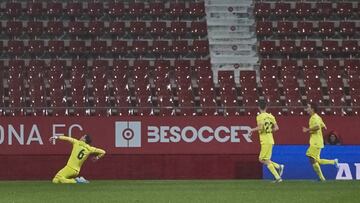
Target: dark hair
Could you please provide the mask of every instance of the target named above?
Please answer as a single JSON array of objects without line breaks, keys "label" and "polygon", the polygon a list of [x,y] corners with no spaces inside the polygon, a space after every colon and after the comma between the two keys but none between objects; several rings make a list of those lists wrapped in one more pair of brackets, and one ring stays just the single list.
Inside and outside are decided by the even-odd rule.
[{"label": "dark hair", "polygon": [[85,143],[90,144],[91,144],[92,141],[90,136],[89,135],[85,135]]},{"label": "dark hair", "polygon": [[267,106],[266,102],[264,101],[259,101],[258,105],[261,110],[265,110]]},{"label": "dark hair", "polygon": [[312,102],[309,104],[311,109],[313,109],[313,110],[316,114],[318,111],[318,105],[314,102]]}]

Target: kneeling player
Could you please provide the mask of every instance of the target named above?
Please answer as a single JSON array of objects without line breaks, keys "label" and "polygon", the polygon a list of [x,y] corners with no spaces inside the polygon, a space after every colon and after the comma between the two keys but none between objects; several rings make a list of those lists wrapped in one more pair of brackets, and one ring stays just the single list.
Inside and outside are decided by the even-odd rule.
[{"label": "kneeling player", "polygon": [[65,167],[58,172],[55,176],[52,181],[54,183],[90,183],[85,178],[81,177],[77,177],[80,171],[82,165],[90,154],[95,154],[94,161],[98,160],[105,155],[105,151],[101,149],[90,146],[91,142],[91,137],[88,135],[84,135],[79,140],[66,136],[56,136],[49,138],[50,142],[54,142],[57,139],[66,141],[70,142],[73,146],[71,154]]}]

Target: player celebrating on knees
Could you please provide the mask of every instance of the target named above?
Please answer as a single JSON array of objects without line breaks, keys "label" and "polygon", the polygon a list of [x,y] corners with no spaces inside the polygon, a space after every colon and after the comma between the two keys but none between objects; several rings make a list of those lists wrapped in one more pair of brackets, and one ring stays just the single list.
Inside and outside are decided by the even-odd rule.
[{"label": "player celebrating on knees", "polygon": [[58,172],[55,176],[52,181],[54,183],[90,183],[85,178],[81,177],[77,177],[80,171],[81,167],[90,154],[94,154],[96,155],[93,160],[95,161],[99,159],[105,155],[105,151],[101,149],[90,146],[91,142],[91,137],[88,135],[84,135],[79,140],[66,136],[58,136],[50,137],[49,141],[53,143],[57,139],[66,141],[70,142],[73,146],[71,154],[65,167]]},{"label": "player celebrating on knees", "polygon": [[317,114],[318,108],[318,107],[316,103],[312,103],[308,104],[306,109],[307,113],[311,116],[309,122],[309,128],[303,127],[303,132],[306,133],[310,133],[310,145],[306,153],[306,156],[308,156],[311,163],[315,172],[316,172],[318,176],[320,181],[325,181],[325,179],[322,173],[320,166],[320,164],[330,164],[335,165],[338,169],[338,159],[330,160],[324,159],[320,159],[320,157],[321,149],[324,148],[324,143],[323,139],[322,128],[326,128],[326,126],[323,121],[321,117]]},{"label": "player celebrating on knees", "polygon": [[279,130],[279,128],[276,121],[274,116],[271,114],[266,112],[267,107],[265,102],[259,102],[259,109],[260,113],[256,118],[257,123],[257,127],[251,129],[251,133],[254,131],[258,131],[260,139],[261,149],[259,157],[259,161],[263,164],[267,166],[267,167],[273,175],[276,183],[281,182],[282,182],[281,176],[283,172],[284,166],[271,161],[272,152],[273,144],[274,146],[274,141],[272,132]]}]

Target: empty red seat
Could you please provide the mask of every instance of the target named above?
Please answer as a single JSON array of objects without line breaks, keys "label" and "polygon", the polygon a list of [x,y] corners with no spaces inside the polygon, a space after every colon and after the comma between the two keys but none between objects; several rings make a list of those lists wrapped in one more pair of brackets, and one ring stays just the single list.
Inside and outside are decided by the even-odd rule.
[{"label": "empty red seat", "polygon": [[46,6],[47,15],[54,18],[57,18],[64,14],[63,7],[62,3],[60,2],[47,2],[47,8]]},{"label": "empty red seat", "polygon": [[186,22],[178,21],[172,21],[170,27],[170,33],[174,35],[175,36],[183,36],[188,33],[186,25]]},{"label": "empty red seat", "polygon": [[42,55],[45,51],[44,41],[40,40],[32,40],[28,42],[28,50],[29,54],[34,56],[38,55],[36,56]]},{"label": "empty red seat", "polygon": [[100,36],[104,35],[105,28],[104,26],[104,22],[100,21],[90,21],[88,24],[88,33],[94,37],[102,37]]},{"label": "empty red seat", "polygon": [[149,11],[150,15],[154,16],[155,17],[161,17],[162,15],[166,14],[165,10],[165,6],[164,3],[158,2],[149,2]]},{"label": "empty red seat", "polygon": [[175,40],[177,41],[172,41],[172,53],[178,55],[184,55],[188,53],[189,46],[187,41],[183,40]]},{"label": "empty red seat", "polygon": [[18,37],[23,34],[23,23],[20,21],[8,21],[6,24],[6,34],[10,36],[11,38]]},{"label": "empty red seat", "polygon": [[275,7],[273,11],[274,12],[276,16],[283,17],[289,16],[291,9],[290,3],[281,2],[277,2],[276,4],[275,2]]},{"label": "empty red seat", "polygon": [[277,30],[278,34],[283,35],[289,35],[293,34],[293,23],[291,22],[287,22],[279,21],[277,24]]},{"label": "empty red seat", "polygon": [[341,51],[345,53],[355,54],[359,52],[359,50],[358,41],[356,40],[345,40],[343,41],[342,42]]},{"label": "empty red seat", "polygon": [[21,15],[22,11],[22,7],[20,2],[7,2],[5,6],[5,9],[4,10],[6,14],[10,17],[17,17]]},{"label": "empty red seat", "polygon": [[205,16],[205,8],[204,1],[200,1],[202,2],[190,2],[189,7],[189,12],[190,16],[195,17],[201,17]]},{"label": "empty red seat", "polygon": [[68,25],[68,33],[73,37],[80,37],[86,33],[85,30],[86,30],[85,27],[84,22],[78,21],[70,21]]},{"label": "empty red seat", "polygon": [[195,40],[193,41],[192,50],[195,55],[203,56],[205,56],[209,55],[209,42],[206,40]]},{"label": "empty red seat", "polygon": [[335,54],[339,52],[339,48],[338,41],[332,40],[325,40],[323,41],[322,42],[322,52],[325,54],[331,54],[329,55]]},{"label": "empty red seat", "polygon": [[147,23],[138,21],[136,22],[130,22],[130,33],[136,37],[137,36],[141,36],[145,35],[146,31],[146,24]]},{"label": "empty red seat", "polygon": [[111,46],[110,50],[112,54],[117,55],[122,54],[126,54],[128,51],[128,45],[127,41],[118,40],[114,40],[111,42]]},{"label": "empty red seat", "polygon": [[301,35],[308,36],[312,35],[314,32],[313,23],[308,21],[300,21],[298,22],[297,23],[297,33]]},{"label": "empty red seat", "polygon": [[106,54],[108,50],[107,45],[107,41],[91,41],[90,49],[90,53],[94,55],[92,56],[102,56]]},{"label": "empty red seat", "polygon": [[316,5],[317,15],[321,17],[329,17],[333,12],[332,3],[328,2],[317,2]]},{"label": "empty red seat", "polygon": [[295,11],[297,16],[300,17],[307,17],[312,15],[311,3],[305,2],[296,2],[295,7]]},{"label": "empty red seat", "polygon": [[87,13],[90,17],[95,18],[99,18],[104,15],[104,10],[103,3],[101,2],[89,2],[88,4]]},{"label": "empty red seat", "polygon": [[69,43],[69,45],[68,49],[69,53],[73,54],[78,56],[87,54],[87,47],[86,49],[85,41],[79,41],[71,40]]},{"label": "empty red seat", "polygon": [[63,35],[64,33],[64,27],[62,22],[60,21],[48,21],[47,24],[45,33],[50,35],[59,36]]},{"label": "empty red seat", "polygon": [[27,24],[26,28],[27,34],[31,36],[32,37],[39,37],[43,34],[44,30],[43,23],[38,21],[29,21]]},{"label": "empty red seat", "polygon": [[7,53],[11,55],[12,56],[21,56],[24,52],[24,41],[14,40],[10,40],[9,42],[8,40],[7,49]]},{"label": "empty red seat", "polygon": [[335,26],[334,22],[321,22],[323,21],[319,22],[319,28],[318,26],[319,31],[319,34],[325,36],[329,37],[334,35],[335,33]]},{"label": "empty red seat", "polygon": [[172,2],[170,3],[169,14],[174,17],[178,17],[182,16],[186,14],[186,10],[185,3],[183,2]]},{"label": "empty red seat", "polygon": [[118,38],[124,34],[125,32],[125,23],[120,21],[113,21],[109,23],[109,33],[114,37]]},{"label": "empty red seat", "polygon": [[268,17],[271,13],[271,5],[270,3],[262,2],[255,2],[254,11],[255,16],[257,17],[264,18]]},{"label": "empty red seat", "polygon": [[356,32],[355,22],[351,22],[341,21],[339,25],[340,33],[345,36],[353,36]]},{"label": "empty red seat", "polygon": [[300,52],[304,54],[310,55],[315,53],[316,49],[316,41],[312,41],[306,40],[307,41],[302,40],[304,41],[300,41]]},{"label": "empty red seat", "polygon": [[270,41],[262,40],[261,42],[260,40],[259,50],[260,54],[265,55],[270,55],[274,54],[275,50],[276,50],[275,41]]},{"label": "empty red seat", "polygon": [[150,27],[149,32],[155,37],[160,37],[166,35],[167,31],[166,22],[162,21],[154,21],[150,22]]},{"label": "empty red seat", "polygon": [[272,22],[267,21],[263,22],[261,21],[257,21],[256,24],[256,32],[258,36],[271,36],[273,33],[273,27]]},{"label": "empty red seat", "polygon": [[151,48],[151,53],[157,55],[155,56],[163,55],[167,54],[169,50],[169,48],[168,41],[160,41],[156,40],[155,42],[154,40]]},{"label": "empty red seat", "polygon": [[286,40],[285,42],[285,40],[281,40],[280,43],[280,53],[284,54],[285,55],[290,55],[296,53],[297,53],[295,42],[295,41]]},{"label": "empty red seat", "polygon": [[132,42],[132,54],[139,55],[143,55],[147,53],[149,49],[148,44],[148,43],[149,42],[145,41],[136,40]]},{"label": "empty red seat", "polygon": [[64,41],[60,40],[51,40],[49,41],[48,42],[48,53],[53,56],[60,56],[65,54],[65,48]]},{"label": "empty red seat", "polygon": [[122,17],[125,13],[126,15],[127,9],[125,7],[124,2],[110,2],[108,6],[109,11],[109,15],[113,17]]},{"label": "empty red seat", "polygon": [[194,22],[191,22],[190,32],[194,35],[199,36],[203,36],[207,35],[207,25],[205,21],[200,22],[196,21],[192,21]]},{"label": "empty red seat", "polygon": [[145,12],[145,6],[143,2],[130,2],[129,5],[129,14],[137,17],[141,17]]},{"label": "empty red seat", "polygon": [[354,14],[353,10],[353,6],[351,2],[337,2],[336,7],[336,13],[340,16],[345,17],[349,17],[353,15]]},{"label": "empty red seat", "polygon": [[66,6],[65,7],[65,12],[66,12],[68,16],[73,17],[80,17],[83,13],[82,3],[78,2],[67,2]]}]

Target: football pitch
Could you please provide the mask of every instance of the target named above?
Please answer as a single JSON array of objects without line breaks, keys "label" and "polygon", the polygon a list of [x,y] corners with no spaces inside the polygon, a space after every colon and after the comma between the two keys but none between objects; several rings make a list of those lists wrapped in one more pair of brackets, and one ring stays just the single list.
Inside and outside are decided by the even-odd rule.
[{"label": "football pitch", "polygon": [[239,202],[250,203],[263,202],[267,203],[274,202],[278,203],[283,202],[289,203],[296,202],[329,202],[333,203],[338,202],[359,202],[360,196],[360,181],[330,181],[324,182],[308,181],[285,181],[281,183],[275,184],[265,180],[170,180],[166,181],[162,180],[131,180],[101,181],[93,181],[89,184],[74,184],[70,185],[58,184],[53,184],[48,181],[0,181],[0,202],[8,203],[25,202],[64,202],[68,203],[75,202],[122,202],[127,203],[136,202],[165,202],[169,203],[174,202],[184,202],[188,203],[199,202]]}]

